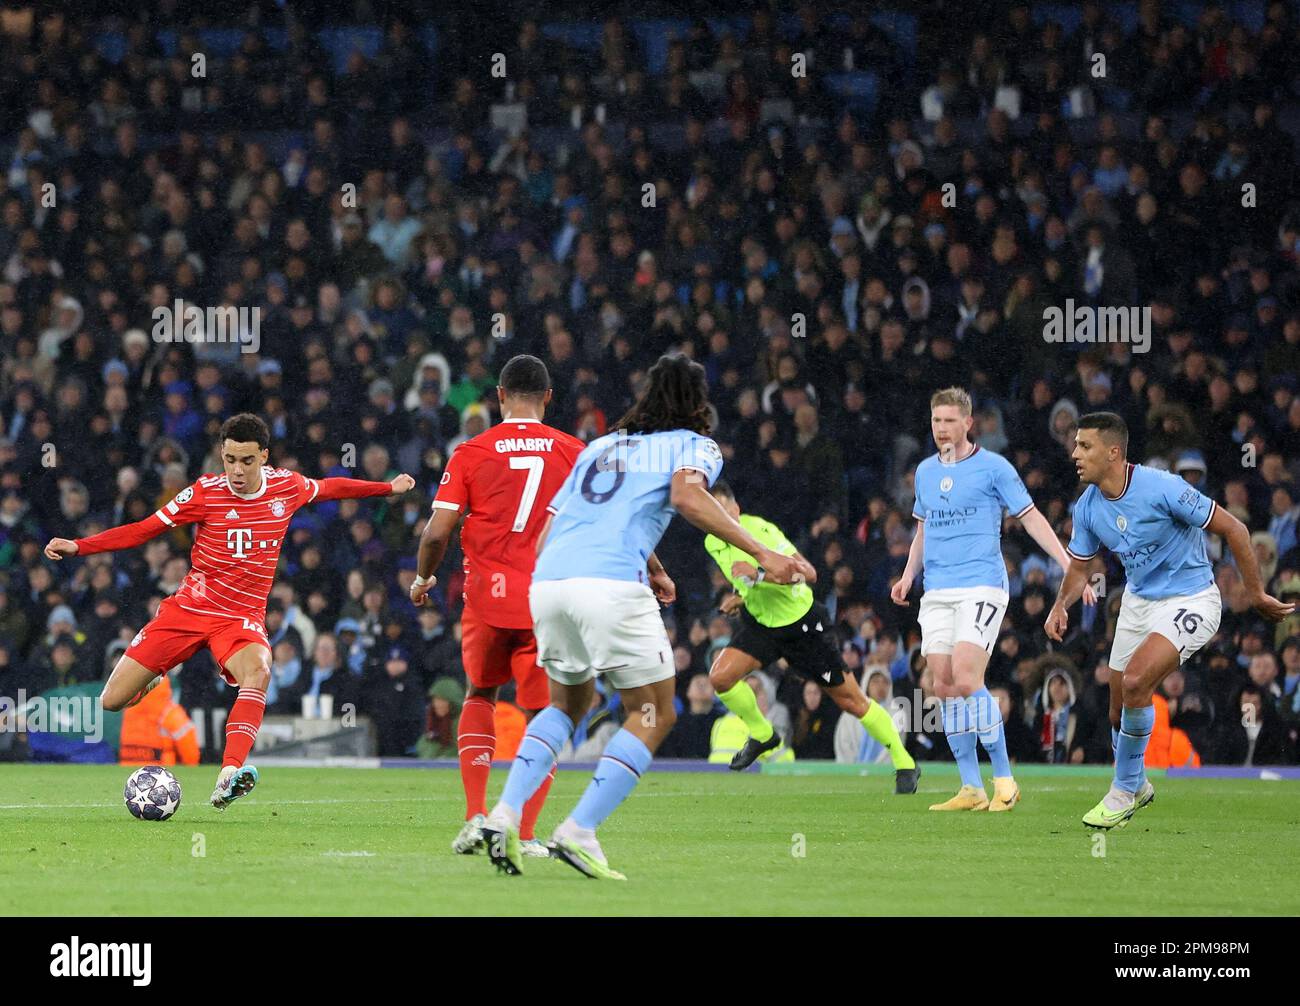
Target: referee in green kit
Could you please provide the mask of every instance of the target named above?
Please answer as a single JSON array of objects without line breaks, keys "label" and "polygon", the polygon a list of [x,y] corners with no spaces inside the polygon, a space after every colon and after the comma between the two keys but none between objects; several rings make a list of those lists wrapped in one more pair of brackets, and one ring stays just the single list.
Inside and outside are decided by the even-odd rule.
[{"label": "referee in green kit", "polygon": [[[852,674],[846,674],[825,608],[816,602],[807,583],[784,585],[767,582],[751,556],[711,534],[705,538],[705,547],[735,590],[720,606],[725,614],[739,613],[739,628],[714,662],[708,676],[719,698],[747,727],[751,736],[730,762],[731,770],[743,770],[764,753],[778,747],[782,741],[769,720],[760,711],[753,691],[745,680],[748,675],[784,657],[790,669],[821,686],[843,711],[858,719],[870,735],[888,750],[895,772],[895,793],[908,794],[916,792],[920,771],[906,750],[889,712],[867,698]],[[797,550],[777,526],[757,516],[742,513],[729,485],[721,477],[710,490],[725,511],[765,546],[784,555],[797,555]]]}]

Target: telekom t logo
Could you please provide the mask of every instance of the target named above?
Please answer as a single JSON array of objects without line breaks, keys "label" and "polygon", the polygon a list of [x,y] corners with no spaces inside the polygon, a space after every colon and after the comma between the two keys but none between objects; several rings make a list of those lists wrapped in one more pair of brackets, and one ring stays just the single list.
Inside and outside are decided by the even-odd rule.
[{"label": "telekom t logo", "polygon": [[254,533],[249,529],[243,529],[231,528],[226,531],[228,547],[232,550],[233,557],[242,559],[247,557],[245,550],[251,546]]}]

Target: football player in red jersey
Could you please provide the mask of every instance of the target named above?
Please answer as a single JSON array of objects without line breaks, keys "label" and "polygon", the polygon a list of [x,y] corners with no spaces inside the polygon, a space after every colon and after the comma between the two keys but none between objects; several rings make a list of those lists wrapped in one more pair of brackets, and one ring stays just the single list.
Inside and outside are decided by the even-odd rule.
[{"label": "football player in red jersey", "polygon": [[[499,687],[514,677],[517,703],[529,718],[549,704],[549,681],[539,664],[529,605],[529,589],[536,552],[536,539],[547,516],[546,506],[563,483],[585,445],[576,438],[541,423],[552,394],[547,367],[537,357],[522,355],[511,358],[501,370],[497,392],[503,421],[461,445],[449,459],[419,545],[417,576],[409,591],[414,605],[424,605],[454,529],[464,518],[461,535],[465,574],[462,649],[465,670],[471,686],[461,713],[458,732],[459,761],[466,798],[466,821],[451,847],[455,853],[471,854],[482,849],[481,827],[486,816],[486,790],[495,743],[495,704]],[[534,834],[535,823],[554,775],[554,771],[522,809],[520,839],[524,855],[548,856],[548,849]]]},{"label": "football player in red jersey", "polygon": [[135,547],[167,531],[188,524],[197,524],[191,556],[191,567],[177,592],[160,603],[154,618],[137,634],[106,682],[101,697],[104,710],[117,711],[137,702],[167,671],[207,646],[220,668],[223,679],[240,690],[227,720],[223,763],[210,803],[220,811],[257,785],[257,769],[245,763],[264,715],[271,656],[264,625],[266,602],[292,513],[306,504],[327,500],[401,495],[414,487],[414,479],[403,473],[389,483],[340,478],[311,479],[289,470],[267,466],[270,435],[266,422],[253,414],[239,414],[224,421],[220,433],[223,474],[203,475],[150,517],[81,539],[53,538],[43,552],[51,560]]}]

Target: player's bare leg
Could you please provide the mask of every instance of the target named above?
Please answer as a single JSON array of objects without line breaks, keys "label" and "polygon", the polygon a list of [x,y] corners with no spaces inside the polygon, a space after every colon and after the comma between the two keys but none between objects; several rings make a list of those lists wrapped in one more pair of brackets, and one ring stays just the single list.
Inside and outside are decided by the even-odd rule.
[{"label": "player's bare leg", "polygon": [[[617,772],[630,773],[635,779],[640,772],[630,764],[610,755],[608,751],[619,743],[623,730],[630,734],[653,755],[676,722],[674,703],[674,678],[636,687],[619,690],[622,704],[627,714],[622,731],[612,739],[599,766],[618,761]],[[583,809],[602,780],[602,768],[598,766],[591,785],[574,812],[553,833],[551,846],[552,854],[589,878],[625,880],[626,876],[610,867],[596,836],[595,825],[583,828],[574,817],[581,819]],[[607,803],[603,812],[608,815],[623,797],[619,795],[613,804]],[[607,775],[605,781],[606,791],[612,783]]]},{"label": "player's bare leg", "polygon": [[931,671],[936,698],[949,698],[957,695],[953,681],[952,670],[952,659],[951,654],[930,653],[925,657],[927,669]]},{"label": "player's bare leg", "polygon": [[1112,724],[1118,678],[1122,709],[1116,748],[1115,780],[1103,800],[1083,817],[1084,825],[1096,828],[1124,828],[1135,812],[1153,802],[1155,793],[1141,766],[1136,766],[1138,782],[1136,790],[1131,791],[1119,785],[1120,774],[1135,767],[1121,765],[1121,758],[1138,759],[1144,757],[1145,744],[1140,744],[1134,752],[1125,751],[1126,732],[1123,721],[1124,711],[1144,709],[1151,706],[1156,687],[1180,665],[1179,652],[1174,643],[1160,633],[1152,633],[1139,645],[1122,674],[1112,670],[1111,685]]},{"label": "player's bare leg", "polygon": [[161,678],[159,674],[130,657],[123,655],[115,666],[101,693],[100,700],[104,711],[116,712],[136,704],[157,685]]},{"label": "player's bare leg", "polygon": [[238,684],[239,694],[227,720],[225,749],[222,768],[210,800],[215,809],[223,810],[237,799],[248,794],[258,783],[258,772],[254,766],[246,765],[245,761],[252,748],[265,711],[266,691],[271,675],[269,650],[260,644],[250,643],[239,649],[226,660],[225,669]]},{"label": "player's bare leg", "polygon": [[1121,694],[1123,708],[1139,708],[1151,704],[1155,691],[1163,680],[1179,666],[1179,652],[1170,640],[1158,633],[1152,633],[1141,644],[1131,658],[1122,676]]},{"label": "player's bare leg", "polygon": [[595,688],[595,680],[594,678],[577,685],[568,685],[550,681],[550,706],[561,709],[575,723],[581,720],[590,707]]},{"label": "player's bare leg", "polygon": [[888,711],[871,700],[863,691],[855,678],[849,673],[839,685],[822,687],[841,710],[860,722],[867,731],[888,750],[895,768],[895,794],[908,795],[916,792],[920,775],[920,769],[908,753]]},{"label": "player's bare leg", "polygon": [[551,705],[534,717],[517,754],[501,798],[488,815],[482,830],[485,847],[490,861],[502,874],[521,875],[523,852],[518,834],[522,807],[534,794],[548,775],[563,742],[590,708],[595,689],[594,677],[578,684],[566,684],[551,680],[549,684]]},{"label": "player's bare leg", "polygon": [[626,729],[644,743],[653,754],[675,725],[676,717],[673,700],[675,682],[672,678],[634,688],[620,690],[621,701],[628,717],[624,725]]},{"label": "player's bare leg", "polygon": [[[927,667],[932,673],[935,696],[945,705],[954,699],[963,699],[954,679],[953,654],[933,653],[926,655]],[[979,811],[989,809],[989,800],[982,784],[976,785],[964,782],[955,795],[947,801],[930,806],[931,811]]]},{"label": "player's bare leg", "polygon": [[757,698],[744,678],[760,668],[760,662],[749,654],[734,647],[725,647],[715,659],[709,673],[709,679],[716,693],[725,706],[744,722],[750,734],[742,748],[734,755],[729,764],[731,771],[742,771],[765,753],[779,747],[783,740],[757,706]]}]

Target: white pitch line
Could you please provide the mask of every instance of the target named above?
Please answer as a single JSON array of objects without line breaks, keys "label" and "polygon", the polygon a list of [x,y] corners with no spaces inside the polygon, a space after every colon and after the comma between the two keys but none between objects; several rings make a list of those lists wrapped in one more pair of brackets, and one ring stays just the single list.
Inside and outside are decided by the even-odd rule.
[{"label": "white pitch line", "polygon": [[[421,796],[416,797],[348,798],[327,798],[278,800],[250,798],[245,801],[247,806],[328,805],[399,803],[410,802],[435,803],[461,801],[460,796]],[[0,810],[90,809],[115,808],[117,803],[27,803],[23,804],[0,804]],[[721,795],[744,796],[749,794],[718,794],[712,791],[686,791],[668,793],[646,792],[638,794],[642,797],[696,798]],[[836,795],[839,791],[815,791],[801,790],[800,795]]]},{"label": "white pitch line", "polygon": [[[363,798],[347,799],[269,800],[258,801],[252,798],[246,802],[248,806],[312,805],[378,803],[413,802],[422,802],[459,801],[460,797],[445,797],[429,796],[425,797]],[[47,809],[84,809],[107,808],[119,806],[115,803],[86,803],[48,804],[29,803],[25,804],[0,804],[0,810]]]},{"label": "white pitch line", "polygon": [[[297,806],[401,803],[411,802],[424,803],[458,802],[460,796],[431,796],[291,799],[280,800],[248,798],[248,806]],[[658,798],[676,798],[749,799],[757,794],[750,792],[721,792],[714,790],[695,790],[663,792],[637,790],[633,799]],[[16,804],[0,804],[0,810],[95,809],[117,807],[117,803],[22,803]],[[879,793],[869,790],[863,790],[857,793],[842,790],[800,789],[784,796],[836,796],[848,798],[880,795],[886,792],[883,788]],[[1077,792],[1079,787],[1047,785],[1026,788],[1027,794],[1053,792]],[[940,787],[922,787],[921,792],[938,793],[948,791]],[[1252,787],[1234,787],[1231,792],[1259,792]]]},{"label": "white pitch line", "polygon": [[[245,802],[247,806],[260,806],[373,804],[415,802],[431,803],[460,802],[461,796],[390,797],[380,798],[327,798],[274,800],[267,798],[248,798]],[[706,791],[636,792],[636,798],[690,798],[747,799],[755,795],[751,793],[721,793],[711,790]],[[49,809],[91,809],[116,807],[117,803],[69,803],[65,804],[37,803],[22,804],[0,804],[0,810]],[[841,790],[821,790],[799,789],[797,796],[842,796],[849,798],[859,794],[847,793]],[[946,790],[932,789],[936,793]]]}]

